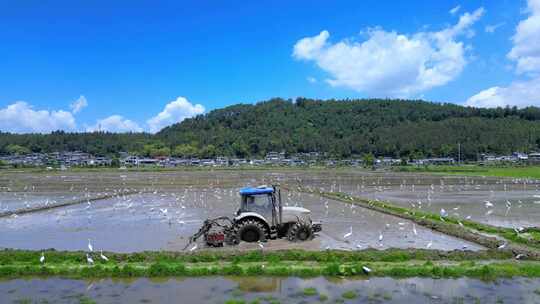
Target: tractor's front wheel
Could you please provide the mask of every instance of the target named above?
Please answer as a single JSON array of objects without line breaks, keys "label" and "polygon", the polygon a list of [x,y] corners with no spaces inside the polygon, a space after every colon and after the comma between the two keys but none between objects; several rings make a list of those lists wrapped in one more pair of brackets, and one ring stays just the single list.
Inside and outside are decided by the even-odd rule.
[{"label": "tractor's front wheel", "polygon": [[241,240],[247,242],[255,242],[262,241],[260,242],[266,241],[266,229],[263,223],[259,221],[253,219],[250,219],[239,222],[236,226],[235,229],[236,240]]},{"label": "tractor's front wheel", "polygon": [[313,228],[311,224],[309,223],[304,222],[300,221],[295,223],[291,225],[287,233],[287,236],[288,240],[293,242],[300,241],[305,241],[313,238],[314,234]]}]

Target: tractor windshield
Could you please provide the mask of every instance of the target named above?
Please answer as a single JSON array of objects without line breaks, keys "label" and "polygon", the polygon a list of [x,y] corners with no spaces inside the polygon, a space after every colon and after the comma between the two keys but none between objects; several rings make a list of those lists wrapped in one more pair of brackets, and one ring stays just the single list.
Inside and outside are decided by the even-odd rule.
[{"label": "tractor windshield", "polygon": [[271,197],[268,195],[254,195],[250,196],[247,196],[246,199],[245,209],[246,211],[255,212],[262,214],[263,214],[272,210],[272,206]]}]

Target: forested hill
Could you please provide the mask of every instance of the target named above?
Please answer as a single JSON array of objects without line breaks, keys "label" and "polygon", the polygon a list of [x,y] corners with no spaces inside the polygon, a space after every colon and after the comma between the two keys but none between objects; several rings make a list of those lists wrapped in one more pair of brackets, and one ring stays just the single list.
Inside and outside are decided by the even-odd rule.
[{"label": "forested hill", "polygon": [[188,157],[211,157],[221,155],[243,157],[260,157],[271,151],[285,151],[290,153],[315,151],[326,152],[335,157],[348,157],[355,154],[372,153],[377,156],[412,157],[445,156],[457,156],[457,144],[461,143],[462,155],[470,159],[476,159],[477,155],[485,152],[501,154],[516,151],[528,152],[540,149],[540,108],[519,109],[513,108],[481,109],[464,107],[453,104],[442,104],[413,100],[315,100],[300,98],[295,101],[275,99],[255,104],[239,104],[209,112],[168,127],[153,135],[145,133],[131,134],[54,132],[49,135],[0,133],[0,154],[11,153],[45,152],[79,150],[96,154],[112,154],[123,151],[152,156],[169,155]]},{"label": "forested hill", "polygon": [[457,155],[457,144],[461,143],[462,151],[466,157],[473,158],[482,152],[507,153],[514,151],[530,151],[540,148],[540,109],[532,107],[519,110],[515,108],[481,109],[464,107],[453,104],[442,104],[411,100],[315,100],[299,98],[295,102],[277,99],[250,105],[236,105],[213,111],[168,127],[157,134],[159,138],[172,145],[189,144],[201,147],[212,145],[220,153],[232,155],[262,155],[267,151],[283,151],[294,152],[325,151],[340,157],[370,152],[376,155],[403,157],[412,155],[423,156]]}]

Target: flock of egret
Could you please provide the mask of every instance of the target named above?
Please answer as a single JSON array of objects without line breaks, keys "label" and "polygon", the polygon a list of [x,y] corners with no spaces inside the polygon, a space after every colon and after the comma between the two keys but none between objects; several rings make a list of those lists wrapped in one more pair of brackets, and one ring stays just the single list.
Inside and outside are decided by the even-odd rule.
[{"label": "flock of egret", "polygon": [[[439,180],[440,185],[426,184],[429,179],[412,176],[397,183],[395,178],[384,178],[384,176],[376,176],[369,178],[362,176],[361,182],[355,185],[344,181],[335,180],[327,184],[323,183],[317,187],[320,192],[338,192],[373,199],[378,201],[380,196],[383,200],[393,200],[389,193],[396,196],[402,206],[409,197],[424,198],[413,200],[407,204],[414,209],[426,208],[432,211],[438,203],[445,206],[449,204],[444,201],[444,192],[451,196],[471,196],[447,210],[443,207],[439,207],[439,214],[442,221],[451,216],[468,220],[472,219],[475,212],[475,220],[482,222],[489,221],[499,207],[492,199],[484,199],[482,203],[486,211],[479,215],[470,199],[488,191],[489,197],[498,200],[512,191],[520,193],[525,196],[527,192],[533,191],[537,193],[532,195],[533,201],[527,207],[540,203],[535,199],[540,198],[539,180],[527,179],[493,179],[461,177],[457,178],[452,177],[447,184],[445,177]],[[505,207],[505,212],[497,213],[497,217],[507,217],[513,207],[522,208],[526,204],[520,199],[516,199],[514,203],[507,197],[501,205]],[[514,222],[514,230],[520,234],[524,229],[520,224],[522,218],[512,218],[509,222]],[[347,242],[353,234],[353,229],[351,225],[348,230],[343,234],[342,239]],[[464,206],[472,214],[460,215],[460,209]],[[414,238],[419,235],[414,223],[412,229]],[[382,246],[383,234],[380,230],[379,235],[379,245]],[[431,248],[434,240],[430,239],[426,244],[426,248]],[[324,207],[328,212],[329,206],[328,201],[324,201]],[[399,223],[399,230],[404,230],[403,223]],[[505,249],[506,243],[499,246],[499,249]],[[462,220],[457,220],[458,225],[463,226]],[[399,184],[399,190],[395,187]],[[434,197],[438,197],[436,203]],[[464,244],[463,249],[468,248]],[[353,215],[356,210],[352,210]]]}]

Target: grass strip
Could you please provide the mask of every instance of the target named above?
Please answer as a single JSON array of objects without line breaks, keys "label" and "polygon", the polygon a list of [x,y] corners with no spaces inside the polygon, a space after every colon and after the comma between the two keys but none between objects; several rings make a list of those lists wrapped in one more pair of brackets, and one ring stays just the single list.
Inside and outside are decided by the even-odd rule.
[{"label": "grass strip", "polygon": [[448,278],[468,277],[486,279],[494,279],[504,277],[540,277],[540,261],[530,261],[522,262],[505,260],[501,261],[464,262],[434,261],[421,262],[417,261],[401,262],[309,262],[303,261],[266,263],[260,262],[240,262],[193,263],[171,262],[139,263],[110,263],[92,265],[69,263],[47,263],[43,265],[26,265],[22,264],[0,265],[0,277],[9,278],[25,276],[60,276],[72,278],[115,277],[159,277],[182,276],[191,277],[224,275],[247,276],[261,275],[268,276],[292,276],[305,277],[328,276],[366,276],[362,269],[363,266],[367,266],[372,270],[368,276],[401,278],[412,277]]},{"label": "grass strip", "polygon": [[[465,261],[500,260],[513,259],[513,254],[507,251],[499,250],[466,251],[460,250],[449,251],[425,249],[400,249],[394,248],[383,250],[370,248],[356,251],[328,250],[324,251],[284,250],[266,252],[261,250],[245,251],[228,251],[204,250],[193,253],[162,251],[149,251],[134,253],[120,253],[104,252],[111,263],[121,264],[138,263],[142,264],[161,263],[212,263],[223,262],[242,263],[257,262],[276,263],[286,261],[328,263],[371,262],[402,262],[423,260],[421,261],[437,261],[441,260],[458,262]],[[47,264],[86,264],[86,252],[80,251],[57,251],[53,249],[39,251],[11,249],[0,250],[0,266],[19,265],[40,265],[39,260],[43,252]],[[104,264],[104,261],[99,258],[99,254],[94,254],[95,264]]]},{"label": "grass strip", "polygon": [[537,165],[531,166],[485,166],[472,165],[450,166],[438,166],[431,165],[427,166],[398,166],[391,169],[396,172],[429,173],[452,174],[458,175],[479,176],[507,177],[520,178],[533,178],[540,179],[540,166]]}]

